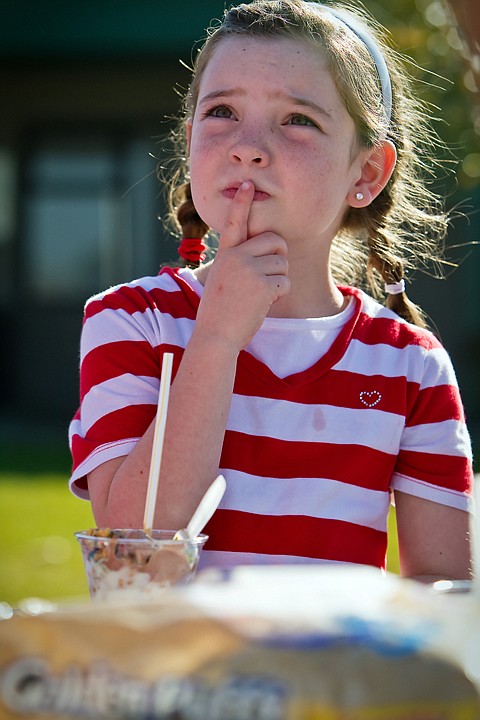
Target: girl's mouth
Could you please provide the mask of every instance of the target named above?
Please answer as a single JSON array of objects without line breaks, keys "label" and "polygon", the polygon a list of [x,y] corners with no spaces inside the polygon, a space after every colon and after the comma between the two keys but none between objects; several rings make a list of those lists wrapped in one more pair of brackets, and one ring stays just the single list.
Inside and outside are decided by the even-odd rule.
[{"label": "girl's mouth", "polygon": [[[236,185],[231,187],[225,188],[222,192],[223,196],[229,199],[233,199],[235,196],[238,189]],[[253,197],[253,201],[262,201],[266,200],[270,197],[269,193],[256,189]]]}]

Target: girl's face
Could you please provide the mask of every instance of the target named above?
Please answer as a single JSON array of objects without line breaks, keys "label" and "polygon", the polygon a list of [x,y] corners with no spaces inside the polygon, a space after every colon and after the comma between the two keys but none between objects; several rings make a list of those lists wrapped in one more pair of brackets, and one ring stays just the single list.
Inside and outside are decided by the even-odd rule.
[{"label": "girl's face", "polygon": [[206,67],[200,82],[197,108],[187,127],[189,143],[191,188],[196,209],[204,221],[218,233],[222,233],[230,203],[242,181],[251,180],[256,189],[248,220],[248,237],[268,231],[279,233],[289,243],[330,242],[338,230],[353,193],[353,186],[362,174],[362,153],[355,152],[356,136],[354,124],[339,95],[322,53],[307,42],[287,38],[269,39],[231,37],[221,41]]}]

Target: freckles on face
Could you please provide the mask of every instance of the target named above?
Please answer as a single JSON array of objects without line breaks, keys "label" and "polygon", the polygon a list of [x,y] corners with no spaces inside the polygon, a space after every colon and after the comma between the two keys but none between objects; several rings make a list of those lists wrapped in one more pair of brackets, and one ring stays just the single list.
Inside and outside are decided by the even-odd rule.
[{"label": "freckles on face", "polygon": [[249,222],[257,232],[272,231],[287,234],[303,224],[310,229],[322,225],[328,228],[343,208],[349,179],[350,151],[355,132],[353,123],[340,97],[321,51],[302,41],[287,39],[236,38],[222,39],[213,53],[199,82],[198,103],[187,131],[190,151],[190,175],[193,200],[202,219],[217,232],[221,232],[231,201],[231,192],[224,192],[246,180],[253,182],[257,190],[269,198],[252,203]]}]

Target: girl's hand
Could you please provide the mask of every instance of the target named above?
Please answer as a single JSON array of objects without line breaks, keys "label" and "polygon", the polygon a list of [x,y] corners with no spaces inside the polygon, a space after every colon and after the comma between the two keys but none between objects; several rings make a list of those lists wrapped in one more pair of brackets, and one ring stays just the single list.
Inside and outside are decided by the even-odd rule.
[{"label": "girl's hand", "polygon": [[283,238],[275,233],[269,231],[249,238],[248,221],[255,190],[254,184],[247,180],[238,189],[226,219],[225,231],[221,235],[216,257],[209,269],[208,276],[197,316],[196,331],[205,333],[233,344],[238,353],[246,346],[260,327],[274,301],[289,293],[290,283],[288,276],[287,246]]}]

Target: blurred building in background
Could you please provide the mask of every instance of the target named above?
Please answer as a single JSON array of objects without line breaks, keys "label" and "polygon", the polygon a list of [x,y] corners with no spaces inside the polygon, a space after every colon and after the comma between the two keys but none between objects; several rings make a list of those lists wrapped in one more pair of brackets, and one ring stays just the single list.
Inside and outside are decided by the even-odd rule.
[{"label": "blurred building in background", "polygon": [[83,0],[79,4],[57,0],[13,2],[5,0],[0,9],[0,254],[0,413],[8,419],[65,425],[78,403],[78,344],[84,300],[91,294],[110,285],[145,274],[156,274],[161,263],[176,258],[176,245],[157,217],[164,212],[165,203],[155,169],[162,158],[161,138],[168,133],[170,118],[179,112],[179,100],[175,87],[188,85],[189,73],[181,63],[190,64],[192,46],[221,7],[217,1],[186,1],[179,6],[158,0]]},{"label": "blurred building in background", "polygon": [[[192,49],[211,20],[223,13],[223,0],[185,0],[179,5],[161,0],[84,0],[75,4],[58,0],[3,1],[0,10],[0,266],[0,416],[3,430],[26,421],[39,427],[51,426],[63,433],[78,403],[78,347],[84,300],[94,292],[144,274],[156,274],[161,263],[176,259],[176,243],[158,219],[165,211],[165,202],[155,168],[163,158],[161,138],[167,135],[172,118],[180,111],[177,89],[187,87]],[[411,296],[425,307],[454,360],[472,430],[480,425],[480,309],[479,305],[480,249],[473,246],[456,254],[465,260],[447,281],[439,282],[420,274],[415,280]],[[453,246],[480,239],[480,188],[474,186],[450,200],[464,203],[470,218],[455,223],[448,241]]]}]

